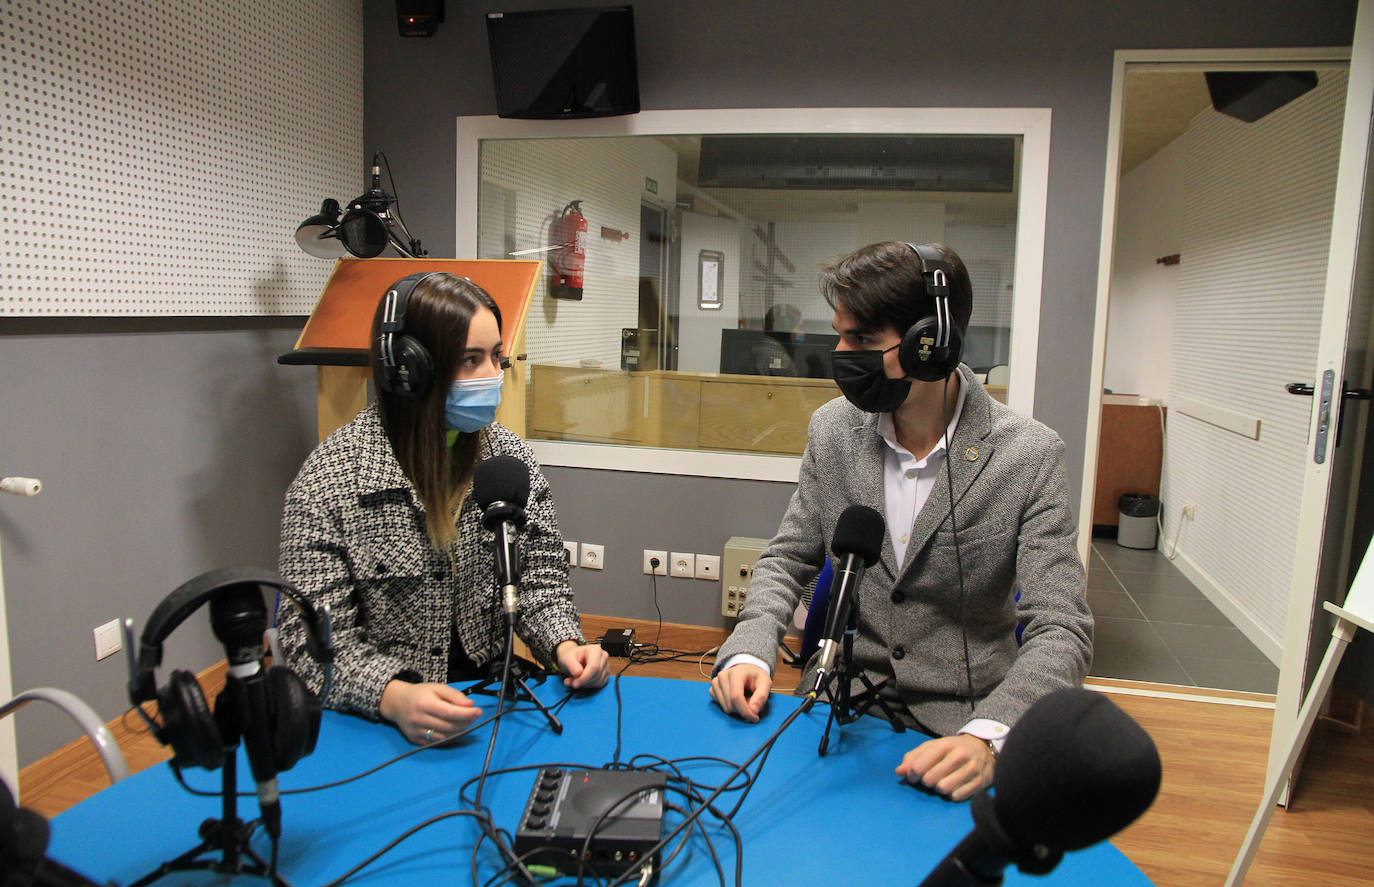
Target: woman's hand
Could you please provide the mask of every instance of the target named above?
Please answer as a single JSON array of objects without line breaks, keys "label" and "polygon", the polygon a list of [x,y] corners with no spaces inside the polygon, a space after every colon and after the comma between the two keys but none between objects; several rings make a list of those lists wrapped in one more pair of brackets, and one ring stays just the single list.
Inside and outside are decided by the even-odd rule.
[{"label": "woman's hand", "polygon": [[563,680],[564,685],[572,689],[595,689],[605,685],[609,675],[609,656],[598,644],[581,645],[571,639],[560,643],[555,650],[555,656],[560,670],[565,676]]},{"label": "woman's hand", "polygon": [[451,736],[463,730],[483,713],[468,697],[446,684],[426,683],[410,683],[393,679],[384,689],[379,707],[380,716],[396,724],[409,741],[418,745],[428,744]]}]

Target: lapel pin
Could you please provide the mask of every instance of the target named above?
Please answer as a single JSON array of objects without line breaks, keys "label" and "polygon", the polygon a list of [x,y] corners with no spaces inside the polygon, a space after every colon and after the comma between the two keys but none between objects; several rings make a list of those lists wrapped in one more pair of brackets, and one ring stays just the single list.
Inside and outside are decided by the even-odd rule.
[{"label": "lapel pin", "polygon": [[971,462],[977,461],[979,454],[977,448],[971,447],[966,450],[965,455],[966,461]]}]

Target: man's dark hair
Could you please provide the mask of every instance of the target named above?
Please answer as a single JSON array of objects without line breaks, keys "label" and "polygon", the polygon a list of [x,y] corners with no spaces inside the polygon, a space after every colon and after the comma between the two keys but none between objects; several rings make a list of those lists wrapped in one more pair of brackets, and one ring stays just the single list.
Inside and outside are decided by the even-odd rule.
[{"label": "man's dark hair", "polygon": [[[832,309],[842,306],[864,329],[877,330],[890,327],[902,334],[918,320],[935,312],[934,301],[927,293],[921,270],[921,260],[909,244],[901,242],[881,242],[866,246],[821,267],[821,292]],[[933,243],[949,268],[950,310],[954,321],[961,333],[966,333],[972,309],[972,292],[967,270],[958,255],[945,244]]]}]

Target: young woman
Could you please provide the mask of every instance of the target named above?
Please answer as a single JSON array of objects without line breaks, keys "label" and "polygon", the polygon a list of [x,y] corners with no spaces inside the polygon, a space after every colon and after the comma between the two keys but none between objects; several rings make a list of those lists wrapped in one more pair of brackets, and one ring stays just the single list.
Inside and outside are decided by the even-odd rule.
[{"label": "young woman", "polygon": [[[540,662],[558,668],[570,688],[597,688],[607,682],[608,656],[599,646],[585,645],[568,582],[567,564],[549,486],[526,443],[494,420],[503,376],[500,310],[487,292],[467,279],[440,272],[403,278],[384,293],[373,322],[370,357],[378,400],[316,447],[286,493],[279,571],[317,605],[327,602],[332,613],[336,655],[333,687],[325,706],[393,722],[411,742],[426,743],[457,732],[482,712],[449,683],[486,677],[503,652],[505,630],[493,559],[493,535],[481,525],[481,510],[469,494],[476,463],[495,456],[513,456],[529,467],[528,523],[520,537],[522,576],[516,630]],[[320,668],[305,650],[305,636],[294,606],[280,609],[283,650],[290,664],[317,693],[323,683]]]}]

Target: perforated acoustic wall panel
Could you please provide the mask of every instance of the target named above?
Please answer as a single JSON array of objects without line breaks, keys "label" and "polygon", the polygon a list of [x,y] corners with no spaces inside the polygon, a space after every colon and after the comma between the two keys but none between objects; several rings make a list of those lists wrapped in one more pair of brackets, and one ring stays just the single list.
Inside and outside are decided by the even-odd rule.
[{"label": "perforated acoustic wall panel", "polygon": [[0,178],[4,247],[0,315],[286,315],[310,312],[333,263],[306,255],[294,244],[294,228],[329,196],[344,202],[366,189],[362,128],[362,0],[265,0],[225,3],[5,0],[0,22],[0,84],[4,106],[2,138],[6,160]]}]

